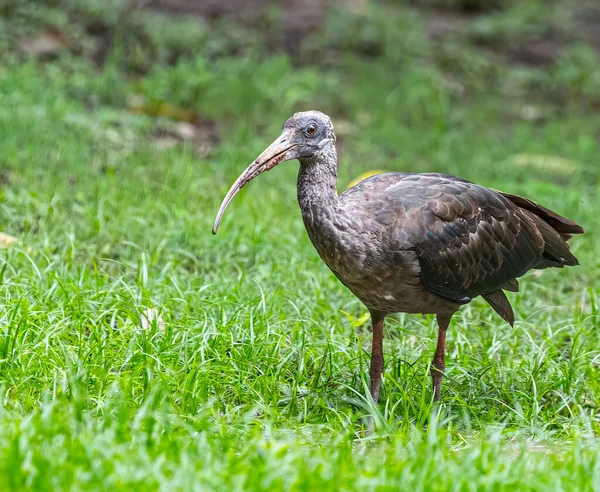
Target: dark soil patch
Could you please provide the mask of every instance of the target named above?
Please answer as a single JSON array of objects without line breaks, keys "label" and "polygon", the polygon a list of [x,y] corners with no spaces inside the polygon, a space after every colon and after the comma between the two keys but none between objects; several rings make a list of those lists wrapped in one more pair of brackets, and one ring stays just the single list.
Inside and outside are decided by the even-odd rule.
[{"label": "dark soil patch", "polygon": [[285,50],[292,53],[298,50],[302,40],[324,22],[327,8],[334,1],[320,0],[289,0],[282,2],[274,0],[153,0],[144,1],[140,6],[165,13],[194,15],[212,21],[225,18],[233,20],[250,27],[260,24],[266,9],[276,7],[281,10],[281,25]]},{"label": "dark soil patch", "polygon": [[458,12],[448,11],[432,11],[427,15],[426,28],[428,36],[434,40],[441,40],[446,36],[462,29],[470,22],[478,17],[471,14],[466,14]]},{"label": "dark soil patch", "polygon": [[584,18],[580,18],[578,24],[583,33],[585,34],[589,42],[596,50],[600,55],[600,6],[598,6],[596,11],[591,12]]},{"label": "dark soil patch", "polygon": [[[597,10],[581,7],[581,13],[577,20],[578,31],[569,37],[554,35],[549,33],[539,38],[518,40],[520,42],[509,45],[498,40],[491,39],[481,40],[476,46],[483,49],[488,50],[503,58],[510,64],[526,66],[534,68],[542,68],[548,66],[557,59],[561,51],[578,40],[587,41],[600,54],[600,5]],[[434,10],[425,11],[427,33],[431,40],[442,42],[445,37],[465,30],[470,23],[485,15],[485,13],[456,9],[454,10]]]},{"label": "dark soil patch", "polygon": [[528,41],[516,48],[509,50],[506,56],[511,63],[533,67],[544,67],[555,61],[558,56],[560,51],[566,44],[560,40],[541,39]]}]

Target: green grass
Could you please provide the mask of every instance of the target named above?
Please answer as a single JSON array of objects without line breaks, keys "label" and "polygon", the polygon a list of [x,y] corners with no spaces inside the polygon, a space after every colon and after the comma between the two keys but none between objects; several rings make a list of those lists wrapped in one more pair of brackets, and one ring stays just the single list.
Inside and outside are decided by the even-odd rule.
[{"label": "green grass", "polygon": [[[294,65],[285,56],[250,53],[241,57],[212,59],[204,54],[181,59],[175,67],[161,64],[132,81],[117,50],[100,72],[84,59],[65,54],[49,64],[16,57],[0,65],[0,211],[3,231],[19,238],[18,244],[0,254],[0,489],[325,490],[593,490],[600,488],[600,447],[597,443],[600,403],[598,305],[600,298],[600,262],[597,255],[600,197],[600,118],[586,105],[593,92],[581,93],[599,73],[588,61],[576,80],[555,78],[555,66],[544,72],[506,66],[477,65],[483,72],[448,71],[424,34],[417,13],[409,31],[387,31],[376,59],[354,51],[351,44],[336,42],[336,26],[324,37],[311,40],[303,57],[327,46],[336,51],[336,63]],[[368,397],[369,325],[364,323],[365,308],[326,269],[307,239],[295,199],[296,162],[287,163],[257,180],[235,199],[216,237],[209,233],[219,203],[236,176],[275,137],[290,113],[312,106],[332,114],[343,142],[339,190],[362,172],[372,169],[448,172],[533,199],[581,223],[588,233],[571,241],[582,267],[526,275],[517,294],[509,294],[519,321],[510,329],[479,299],[459,311],[451,325],[443,401],[438,413],[432,407],[428,367],[435,347],[435,322],[429,317],[401,315],[388,319],[385,334],[386,369],[381,403],[374,408]],[[164,149],[155,144],[167,121],[130,113],[125,105],[130,94],[191,108],[218,122],[221,139],[204,158],[187,142]],[[527,90],[535,79],[557,85],[570,96],[559,106]],[[466,66],[482,54],[465,47],[463,53],[445,53]],[[143,322],[145,311],[157,308],[161,321]],[[376,433],[364,433],[368,416],[374,417]],[[462,80],[472,93],[457,92],[454,80]],[[376,12],[371,21],[386,26],[387,18]]]}]

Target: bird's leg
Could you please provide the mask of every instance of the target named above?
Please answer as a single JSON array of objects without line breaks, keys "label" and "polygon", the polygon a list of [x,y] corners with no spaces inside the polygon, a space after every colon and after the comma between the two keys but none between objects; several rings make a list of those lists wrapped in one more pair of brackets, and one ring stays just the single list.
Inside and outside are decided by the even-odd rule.
[{"label": "bird's leg", "polygon": [[442,381],[445,369],[445,359],[446,337],[446,333],[453,313],[451,314],[437,314],[438,330],[438,337],[436,350],[430,370],[434,389],[434,402],[439,401],[441,396],[441,389]]},{"label": "bird's leg", "polygon": [[374,403],[378,401],[381,385],[382,374],[384,369],[383,344],[383,331],[385,314],[371,311],[372,329],[373,333],[372,340],[372,347],[370,369],[371,389],[371,393]]}]

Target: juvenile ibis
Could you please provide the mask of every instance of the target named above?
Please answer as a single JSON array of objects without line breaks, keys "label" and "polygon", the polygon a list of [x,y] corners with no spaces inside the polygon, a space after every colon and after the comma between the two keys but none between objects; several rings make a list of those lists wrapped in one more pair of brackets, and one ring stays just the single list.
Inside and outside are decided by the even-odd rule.
[{"label": "juvenile ibis", "polygon": [[308,235],[321,258],[341,282],[355,294],[370,311],[373,331],[370,370],[371,396],[377,402],[380,392],[384,361],[382,344],[384,320],[388,314],[401,312],[435,314],[438,322],[438,341],[431,368],[434,401],[440,400],[445,355],[446,332],[452,317],[459,307],[481,295],[505,321],[513,325],[514,316],[511,306],[503,291],[518,291],[517,279],[529,270],[577,265],[578,261],[566,243],[572,234],[584,233],[580,225],[526,198],[486,188],[463,179],[444,174],[391,172],[368,177],[340,195],[336,192],[337,160],[333,123],[328,116],[318,111],[298,112],[285,122],[282,133],[240,176],[226,195],[218,212],[212,232],[216,233],[226,207],[243,186],[260,174],[285,161],[296,159],[300,162],[297,187],[297,197]]}]

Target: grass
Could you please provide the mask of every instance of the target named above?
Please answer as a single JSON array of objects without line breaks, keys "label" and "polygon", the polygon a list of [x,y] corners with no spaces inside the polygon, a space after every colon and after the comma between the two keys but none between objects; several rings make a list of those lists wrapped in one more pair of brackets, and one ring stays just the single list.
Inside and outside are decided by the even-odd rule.
[{"label": "grass", "polygon": [[[383,29],[378,55],[367,56],[348,43],[335,41],[344,31],[334,24],[324,37],[310,39],[300,65],[279,54],[246,53],[238,57],[188,56],[171,65],[159,64],[132,80],[125,57],[116,48],[101,71],[84,58],[64,53],[50,63],[9,55],[0,67],[0,162],[2,231],[19,237],[17,245],[3,251],[0,263],[0,489],[320,490],[391,490],[597,490],[600,486],[599,408],[600,404],[598,305],[600,294],[600,264],[596,252],[600,187],[599,149],[600,119],[588,106],[597,69],[586,60],[576,77],[556,79],[556,69],[571,74],[564,58],[546,70],[469,62],[483,57],[475,48],[458,44],[441,54],[425,37],[419,13],[404,31],[388,30],[388,18],[404,16],[402,10],[369,18]],[[439,413],[432,408],[428,366],[435,347],[435,324],[430,317],[399,315],[387,321],[385,336],[386,373],[380,406],[370,404],[367,387],[370,335],[364,307],[327,271],[307,239],[295,200],[296,163],[286,163],[249,186],[231,206],[216,238],[209,231],[223,194],[244,167],[278,134],[283,121],[295,110],[318,107],[333,115],[343,147],[339,190],[360,173],[372,169],[446,172],[531,198],[581,223],[588,233],[571,241],[582,267],[525,276],[519,294],[509,294],[519,321],[510,329],[479,299],[458,312],[450,329],[445,388]],[[191,109],[217,122],[221,137],[207,156],[188,142],[160,146],[163,131],[174,123],[127,110],[131,94],[146,101],[164,101]],[[319,67],[305,61],[330,48],[337,55]],[[364,424],[373,415],[377,432],[365,435]],[[527,92],[536,80],[549,90],[543,94]],[[556,89],[567,95],[558,106],[550,97]]]}]

